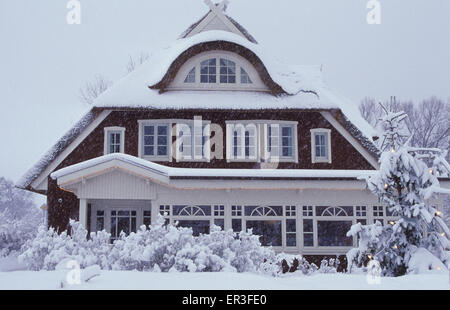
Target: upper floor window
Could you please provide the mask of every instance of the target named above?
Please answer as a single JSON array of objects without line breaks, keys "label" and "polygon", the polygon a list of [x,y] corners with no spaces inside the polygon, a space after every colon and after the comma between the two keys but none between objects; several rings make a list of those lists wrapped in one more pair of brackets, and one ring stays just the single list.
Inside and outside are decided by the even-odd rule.
[{"label": "upper floor window", "polygon": [[170,123],[163,121],[141,121],[139,131],[140,132],[139,139],[139,149],[140,157],[149,158],[153,160],[170,160]]},{"label": "upper floor window", "polygon": [[331,163],[331,129],[323,129],[317,128],[319,129],[311,129],[311,150],[312,162],[315,163],[323,162],[327,163]]},{"label": "upper floor window", "polygon": [[[139,120],[139,157],[155,161],[172,161],[172,157],[179,161],[206,161],[209,157],[209,121],[183,120],[170,119],[166,120]],[[174,144],[172,146],[172,135],[176,137]]]},{"label": "upper floor window", "polygon": [[124,144],[125,128],[121,127],[105,127],[104,130],[104,154],[119,153],[124,153]]},{"label": "upper floor window", "polygon": [[210,135],[210,129],[209,122],[195,121],[190,121],[183,123],[177,123],[176,127],[177,137],[176,144],[177,154],[177,161],[206,161],[209,157],[210,143],[209,139]]},{"label": "upper floor window", "polygon": [[244,90],[267,91],[268,89],[260,78],[258,73],[251,63],[243,57],[235,53],[224,51],[212,51],[202,53],[193,57],[181,66],[176,77],[169,86],[168,89],[179,90],[205,89],[209,90],[213,89],[224,90]]},{"label": "upper floor window", "polygon": [[250,123],[245,124],[239,123],[227,123],[227,159],[230,161],[256,161],[259,159],[258,148],[258,130],[257,125]]},{"label": "upper floor window", "polygon": [[279,158],[290,159],[295,159],[296,149],[296,125],[292,124],[267,124],[267,137],[266,141],[267,149],[267,158],[273,161]]}]

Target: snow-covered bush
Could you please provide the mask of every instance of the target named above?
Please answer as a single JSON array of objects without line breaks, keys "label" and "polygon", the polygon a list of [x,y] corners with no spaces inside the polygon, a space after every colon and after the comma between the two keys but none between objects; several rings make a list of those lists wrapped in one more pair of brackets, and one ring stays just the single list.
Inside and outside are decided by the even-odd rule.
[{"label": "snow-covered bush", "polygon": [[310,264],[301,256],[281,254],[275,254],[272,248],[262,247],[258,236],[252,234],[252,231],[235,233],[231,230],[223,231],[219,226],[213,226],[210,233],[194,236],[191,228],[178,227],[170,225],[165,225],[163,216],[159,216],[155,224],[147,228],[144,224],[137,232],[127,235],[123,233],[110,245],[110,234],[103,231],[89,234],[91,238],[87,239],[87,232],[79,222],[70,221],[71,234],[64,232],[59,234],[52,228],[48,229],[41,226],[36,237],[25,244],[23,248],[23,252],[18,258],[32,270],[53,270],[62,262],[70,260],[76,260],[81,268],[97,265],[106,270],[130,270],[164,272],[219,272],[224,271],[261,273],[273,276],[278,276],[287,272],[301,271],[304,275],[310,275],[316,272],[336,272],[336,268],[339,262],[333,259],[327,261],[323,261],[320,269],[314,264]]},{"label": "snow-covered bush", "polygon": [[5,179],[0,177],[0,257],[8,255],[12,252],[19,251],[21,247],[26,241],[31,239],[36,235],[38,226],[43,222],[42,212],[34,205],[31,193],[15,188],[13,183]]},{"label": "snow-covered bush", "polygon": [[45,226],[41,225],[35,238],[26,242],[22,249],[23,253],[19,256],[19,260],[27,265],[30,270],[54,270],[57,265],[64,259],[72,259],[77,261],[82,268],[98,264],[103,268],[108,268],[109,264],[107,260],[107,256],[110,251],[109,239],[110,235],[105,232],[91,233],[91,238],[87,240],[87,232],[78,222],[70,221],[72,234],[68,235],[66,231],[59,234],[52,228],[47,229]]}]

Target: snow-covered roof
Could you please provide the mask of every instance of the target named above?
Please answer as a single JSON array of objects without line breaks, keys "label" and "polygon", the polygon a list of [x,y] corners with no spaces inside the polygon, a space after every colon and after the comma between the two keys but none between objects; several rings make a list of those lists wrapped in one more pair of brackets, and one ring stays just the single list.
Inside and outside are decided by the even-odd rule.
[{"label": "snow-covered roof", "polygon": [[[323,81],[320,66],[307,66],[303,65],[289,66],[280,63],[267,54],[261,45],[255,44],[236,34],[224,31],[215,30],[200,33],[190,37],[181,39],[151,55],[150,59],[135,71],[120,80],[98,98],[94,103],[95,107],[117,108],[121,107],[167,109],[261,109],[283,109],[287,108],[302,109],[339,109],[370,141],[376,134],[375,130],[360,116],[357,105],[328,88]],[[183,52],[195,45],[215,41],[222,41],[234,43],[250,50],[260,58],[273,81],[282,87],[287,96],[274,96],[268,93],[244,92],[211,91],[205,92],[199,91],[183,92],[177,91],[161,93],[155,89],[149,89],[149,87],[159,83],[176,60]]]},{"label": "snow-covered roof", "polygon": [[319,179],[323,178],[330,179],[362,179],[374,173],[374,170],[352,170],[298,169],[219,169],[197,168],[183,168],[169,167],[130,155],[121,153],[114,153],[99,157],[66,167],[52,173],[50,178],[56,179],[112,161],[119,161],[133,165],[169,178],[169,179],[181,177],[192,178],[208,178],[215,177],[227,179],[228,178],[277,178],[296,179],[300,178],[311,179]]},{"label": "snow-covered roof", "polygon": [[92,110],[85,114],[82,119],[75,124],[70,130],[65,133],[63,137],[56,142],[44,155],[41,159],[22,176],[16,184],[18,188],[26,189],[65,148],[93,121],[95,117],[95,114]]},{"label": "snow-covered roof", "polygon": [[[360,115],[357,105],[327,87],[322,78],[322,72],[319,66],[287,66],[273,59],[260,44],[253,43],[245,38],[230,32],[215,30],[211,30],[178,40],[157,52],[153,53],[148,61],[131,73],[118,81],[94,101],[93,108],[106,109],[135,108],[158,109],[234,109],[238,110],[281,109],[328,110],[340,110],[344,116],[343,125],[372,154],[377,154],[378,150],[372,141],[372,137],[378,135],[375,131]],[[149,88],[158,84],[164,79],[168,71],[180,55],[190,48],[209,42],[228,42],[253,52],[260,60],[272,81],[278,85],[284,91],[285,95],[279,96],[263,92],[229,91],[174,91],[161,93],[158,89]],[[20,180],[16,185],[21,188],[27,188],[45,169],[94,119],[94,113],[91,111],[77,124],[64,135]]]}]

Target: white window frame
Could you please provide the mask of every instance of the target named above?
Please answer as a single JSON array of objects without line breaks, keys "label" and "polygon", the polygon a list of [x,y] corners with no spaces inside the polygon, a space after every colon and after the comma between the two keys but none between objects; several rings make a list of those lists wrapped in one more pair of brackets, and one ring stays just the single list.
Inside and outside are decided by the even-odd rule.
[{"label": "white window frame", "polygon": [[[310,130],[311,134],[311,157],[312,163],[332,163],[332,159],[331,138],[331,129],[319,128],[315,128]],[[327,148],[327,157],[317,157],[316,154],[316,147],[315,138],[316,134],[325,134],[326,138]]]},{"label": "white window frame", "polygon": [[[245,58],[237,54],[232,52],[215,50],[201,53],[191,58],[182,65],[174,79],[170,84],[168,88],[170,90],[233,90],[256,91],[269,91],[268,87],[263,82],[253,65]],[[236,65],[236,83],[220,83],[220,59],[222,58],[234,62]],[[201,83],[200,77],[201,75],[201,63],[206,60],[212,59],[216,58],[216,83]],[[195,83],[185,83],[186,78],[195,66]],[[252,83],[241,83],[241,67],[246,72]]]},{"label": "white window frame", "polygon": [[[172,162],[174,157],[177,162],[210,162],[210,126],[211,122],[206,120],[201,120],[203,126],[205,126],[203,134],[207,133],[204,150],[205,150],[204,157],[200,158],[186,157],[179,153],[180,140],[178,138],[178,124],[183,125],[194,126],[196,121],[197,120],[175,119],[153,119],[149,120],[138,120],[139,129],[138,138],[138,157],[141,158],[153,161],[161,161]],[[153,155],[154,156],[144,155],[144,126],[157,126],[159,125],[168,126],[168,152],[167,156]],[[173,135],[177,138],[174,145],[172,139]]]},{"label": "white window frame", "polygon": [[[247,120],[243,121],[226,121],[226,154],[227,162],[260,162],[260,124],[256,121],[250,121]],[[245,155],[245,133],[249,129],[255,129],[255,138],[254,136],[255,144],[253,147],[255,148],[255,155],[247,158]],[[236,158],[234,155],[234,133],[238,126],[241,131],[243,129],[242,133],[239,137],[241,144],[241,154],[238,154]]]},{"label": "white window frame", "polygon": [[[177,162],[210,162],[210,121],[196,120],[176,120],[175,126],[176,140],[176,149],[175,153]],[[190,139],[191,153],[187,155],[180,153],[180,148],[183,141],[179,136],[181,131],[185,128],[185,126],[189,126],[191,132],[190,135]],[[203,143],[203,137],[206,137],[205,146],[202,142],[202,147],[203,150],[202,155],[198,156],[196,153],[195,136],[197,136],[199,128],[197,128],[201,121],[201,133],[202,141]]]},{"label": "white window frame", "polygon": [[[172,143],[171,139],[172,135],[172,120],[158,119],[153,120],[138,120],[139,129],[138,138],[138,157],[149,160],[154,161],[165,161],[172,162]],[[152,155],[144,155],[144,126],[167,126],[168,130],[167,155]],[[157,150],[156,141],[154,141],[156,152]]]},{"label": "white window frame", "polygon": [[123,127],[119,127],[115,126],[113,127],[105,127],[104,130],[104,155],[110,154],[110,146],[108,142],[109,140],[109,134],[115,133],[119,133],[120,135],[120,153],[124,153],[125,135],[125,130],[127,130]]},{"label": "white window frame", "polygon": [[[264,157],[266,162],[293,162],[298,163],[298,122],[294,121],[268,121],[264,126],[264,145],[265,143],[264,152]],[[293,141],[292,150],[292,156],[282,156],[282,127],[292,127],[292,137]],[[272,156],[269,150],[269,127],[277,125],[279,130],[278,135],[278,145],[276,146],[278,149],[278,156],[274,155]]]}]

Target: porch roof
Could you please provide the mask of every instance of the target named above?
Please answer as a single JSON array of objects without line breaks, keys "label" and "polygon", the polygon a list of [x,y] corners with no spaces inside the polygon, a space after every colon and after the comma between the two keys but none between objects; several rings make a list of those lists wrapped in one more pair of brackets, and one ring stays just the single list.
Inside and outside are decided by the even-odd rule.
[{"label": "porch roof", "polygon": [[[318,170],[310,169],[220,169],[198,168],[181,168],[169,167],[136,157],[130,155],[119,153],[115,153],[99,157],[61,169],[52,173],[51,177],[61,183],[60,180],[64,179],[66,181],[78,178],[85,178],[92,174],[98,174],[99,170],[115,168],[124,168],[128,167],[140,172],[144,177],[146,174],[155,176],[162,181],[168,182],[172,179],[222,179],[226,180],[235,179],[286,179],[299,180],[312,179],[317,180],[324,179],[328,180],[335,179],[339,180],[346,179],[351,179],[353,180],[362,179],[374,173],[374,170],[328,170],[322,169]],[[126,166],[119,167],[120,163]]]}]

